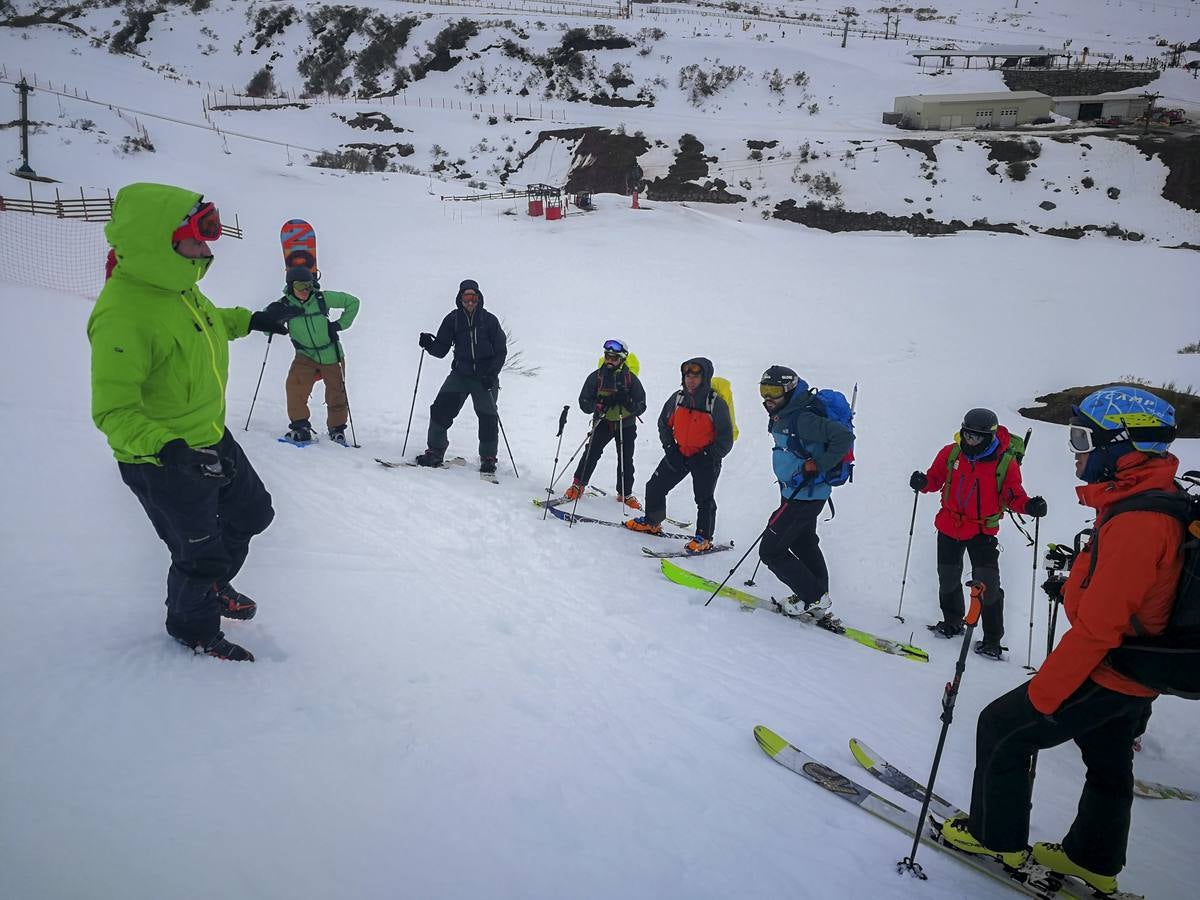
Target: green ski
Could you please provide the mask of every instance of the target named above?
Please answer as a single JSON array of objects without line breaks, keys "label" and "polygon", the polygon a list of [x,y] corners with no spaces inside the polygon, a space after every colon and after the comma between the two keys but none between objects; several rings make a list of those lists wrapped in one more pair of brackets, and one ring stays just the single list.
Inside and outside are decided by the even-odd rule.
[{"label": "green ski", "polygon": [[[858,629],[843,625],[844,631],[832,631],[867,647],[886,653],[921,662],[928,662],[928,653],[919,647],[880,637]],[[718,583],[691,572],[665,559],[661,563],[662,572],[670,580],[680,585],[711,593],[718,588]],[[735,588],[725,586],[720,589],[719,595],[735,601],[750,609],[763,609],[783,615],[774,601],[758,597]],[[796,617],[796,621],[816,625],[814,620]]]}]

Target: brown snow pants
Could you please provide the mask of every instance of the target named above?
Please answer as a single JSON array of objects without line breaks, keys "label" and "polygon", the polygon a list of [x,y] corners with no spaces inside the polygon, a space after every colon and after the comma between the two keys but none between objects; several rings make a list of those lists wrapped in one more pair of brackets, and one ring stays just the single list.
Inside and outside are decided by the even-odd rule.
[{"label": "brown snow pants", "polygon": [[330,429],[345,425],[348,418],[347,396],[341,367],[345,363],[321,365],[301,353],[297,353],[289,371],[286,381],[287,412],[290,421],[308,420],[310,415],[308,401],[314,385],[318,379],[323,379],[325,384],[325,400],[327,408],[327,424]]}]

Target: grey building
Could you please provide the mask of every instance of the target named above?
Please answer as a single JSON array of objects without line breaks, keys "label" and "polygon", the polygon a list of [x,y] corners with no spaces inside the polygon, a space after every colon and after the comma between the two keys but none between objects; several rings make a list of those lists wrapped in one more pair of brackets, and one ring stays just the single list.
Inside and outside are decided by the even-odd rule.
[{"label": "grey building", "polygon": [[1076,121],[1091,121],[1116,118],[1126,121],[1132,121],[1145,114],[1148,104],[1147,100],[1140,94],[1128,93],[1122,94],[1112,94],[1054,97],[1054,113]]},{"label": "grey building", "polygon": [[1034,91],[1002,91],[975,93],[914,95],[895,97],[893,114],[884,119],[908,128],[936,130],[946,130],[958,128],[999,128],[1027,124],[1038,118],[1049,116],[1054,102],[1048,95]]}]

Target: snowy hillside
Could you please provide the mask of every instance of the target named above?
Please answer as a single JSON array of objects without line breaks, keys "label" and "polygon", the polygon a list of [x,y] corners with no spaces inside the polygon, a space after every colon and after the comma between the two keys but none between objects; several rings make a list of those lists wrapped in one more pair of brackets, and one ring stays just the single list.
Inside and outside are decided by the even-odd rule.
[{"label": "snowy hillside", "polygon": [[[11,330],[5,378],[0,555],[10,576],[7,626],[0,641],[0,896],[16,898],[540,898],[1010,897],[1012,892],[925,848],[926,883],[896,876],[906,837],[771,763],[751,738],[761,722],[864,784],[845,744],[856,735],[918,775],[928,771],[958,644],[933,640],[922,625],[937,618],[932,496],[920,500],[902,623],[894,620],[913,500],[907,474],[929,464],[970,406],[991,406],[1013,430],[1033,429],[1024,482],[1050,504],[1040,540],[1067,541],[1084,525],[1063,428],[1023,419],[1017,411],[1048,391],[1127,378],[1200,386],[1200,356],[1175,352],[1195,335],[1199,254],[1151,245],[1200,241],[1200,216],[1160,197],[1166,170],[1118,141],[1046,142],[1026,182],[988,173],[988,147],[944,140],[931,161],[878,121],[896,93],[1003,88],[996,72],[921,76],[902,41],[852,39],[845,51],[821,29],[703,15],[699,6],[617,20],[530,10],[377,3],[386,16],[420,18],[397,59],[412,66],[447,25],[465,17],[493,21],[467,43],[468,62],[413,82],[394,100],[327,102],[267,111],[212,111],[277,53],[279,92],[303,91],[295,65],[309,33],[299,19],[251,55],[254,4],[216,3],[194,16],[176,3],[154,18],[135,55],[107,52],[124,11],[93,7],[72,21],[97,40],[54,25],[0,30],[6,80],[24,72],[73,96],[33,93],[32,164],[68,195],[154,180],[202,190],[246,235],[219,241],[203,289],[218,305],[260,308],[279,295],[279,223],[301,215],[316,225],[324,287],[359,295],[363,311],[343,339],[358,449],[281,445],[289,347],[256,334],[232,345],[227,421],[272,494],[277,515],[235,583],[262,606],[257,618],[225,629],[259,658],[252,667],[190,656],[161,631],[165,553],[89,418],[88,298],[30,285],[42,273],[94,265],[63,257],[61,223],[0,221],[20,263],[0,265],[0,305]],[[544,519],[529,500],[546,494],[562,406],[571,406],[560,465],[586,434],[575,396],[608,337],[626,338],[640,358],[651,412],[677,387],[680,361],[705,354],[732,383],[741,434],[719,481],[717,535],[736,550],[684,564],[719,581],[749,547],[779,500],[756,382],[766,365],[789,364],[814,385],[859,390],[856,479],[836,493],[837,517],[820,525],[837,613],[851,625],[929,649],[928,665],[899,658],[672,584],[637,549],[648,541],[611,529]],[[542,130],[619,125],[647,136],[646,177],[664,173],[682,134],[695,134],[731,188],[747,177],[760,206],[654,202],[635,212],[625,196],[598,194],[596,212],[550,223],[513,202],[443,204],[439,196],[472,192],[446,160],[498,190],[491,168],[528,150]],[[504,373],[499,412],[521,477],[502,448],[499,486],[477,479],[474,413],[464,410],[449,435],[470,466],[442,471],[380,468],[372,457],[399,457],[418,369],[417,333],[436,328],[463,277],[475,278],[534,373]],[[904,14],[899,28],[952,39],[1087,44],[1144,59],[1159,39],[1200,39],[1200,5],[1186,2],[1021,3],[956,0],[929,22]],[[1147,241],[970,233],[929,240],[888,233],[832,234],[762,217],[761,208],[802,194],[792,178],[802,142],[831,154],[811,167],[837,174],[847,208],[1053,226],[1117,221]],[[510,38],[540,55],[561,42],[562,26],[664,32],[624,51],[595,51],[597,72],[628,64],[634,85],[654,87],[654,107],[612,108],[542,94],[466,94],[471,68],[530,70],[493,47]],[[999,664],[971,655],[937,783],[943,797],[968,803],[978,710],[1025,678],[1032,553],[1009,523],[1002,529],[1008,656]],[[1136,800],[1124,886],[1157,899],[1191,897],[1200,871],[1196,803]],[[1200,791],[1199,705],[1167,698],[1158,701],[1135,769],[1139,776]],[[1059,840],[1073,817],[1084,769],[1070,744],[1040,755],[1032,818],[1034,839]],[[355,174],[306,164],[354,140],[413,145],[400,170]],[[751,73],[697,108],[678,85],[680,68],[717,60]],[[566,178],[566,141],[545,145],[508,178],[511,186]],[[407,453],[423,449],[429,406],[449,365],[424,359]],[[27,196],[12,129],[5,129],[0,196]],[[651,415],[639,427],[637,494],[660,458]],[[342,120],[380,110],[403,132],[366,133]],[[749,161],[746,140],[777,140],[793,157]],[[1032,663],[1043,659],[1047,605],[1036,593]],[[615,501],[585,498],[579,511],[617,521]],[[687,485],[671,494],[670,515],[695,517]],[[777,99],[763,74],[806,72]],[[1182,468],[1200,468],[1197,441],[1177,441]],[[835,17],[833,4],[791,2],[777,8]],[[762,568],[753,591],[779,597],[784,587]],[[613,489],[611,450],[592,482]],[[729,582],[740,587],[754,569],[751,555]],[[497,124],[466,104],[496,103]],[[254,417],[243,431],[265,355]],[[124,142],[147,133],[154,152]]]}]

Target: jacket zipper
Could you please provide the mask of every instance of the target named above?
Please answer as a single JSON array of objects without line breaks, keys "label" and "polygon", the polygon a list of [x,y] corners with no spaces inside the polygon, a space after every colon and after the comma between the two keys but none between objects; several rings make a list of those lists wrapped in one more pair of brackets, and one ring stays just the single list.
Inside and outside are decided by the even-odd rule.
[{"label": "jacket zipper", "polygon": [[[225,385],[221,378],[217,364],[215,348],[210,331],[206,328],[197,308],[189,299],[186,292],[181,292],[180,297],[194,320],[198,328],[205,337],[210,351],[210,361],[212,370],[219,388],[221,416],[224,417],[225,405]],[[219,439],[223,437],[223,431],[215,422],[210,422]]]}]

